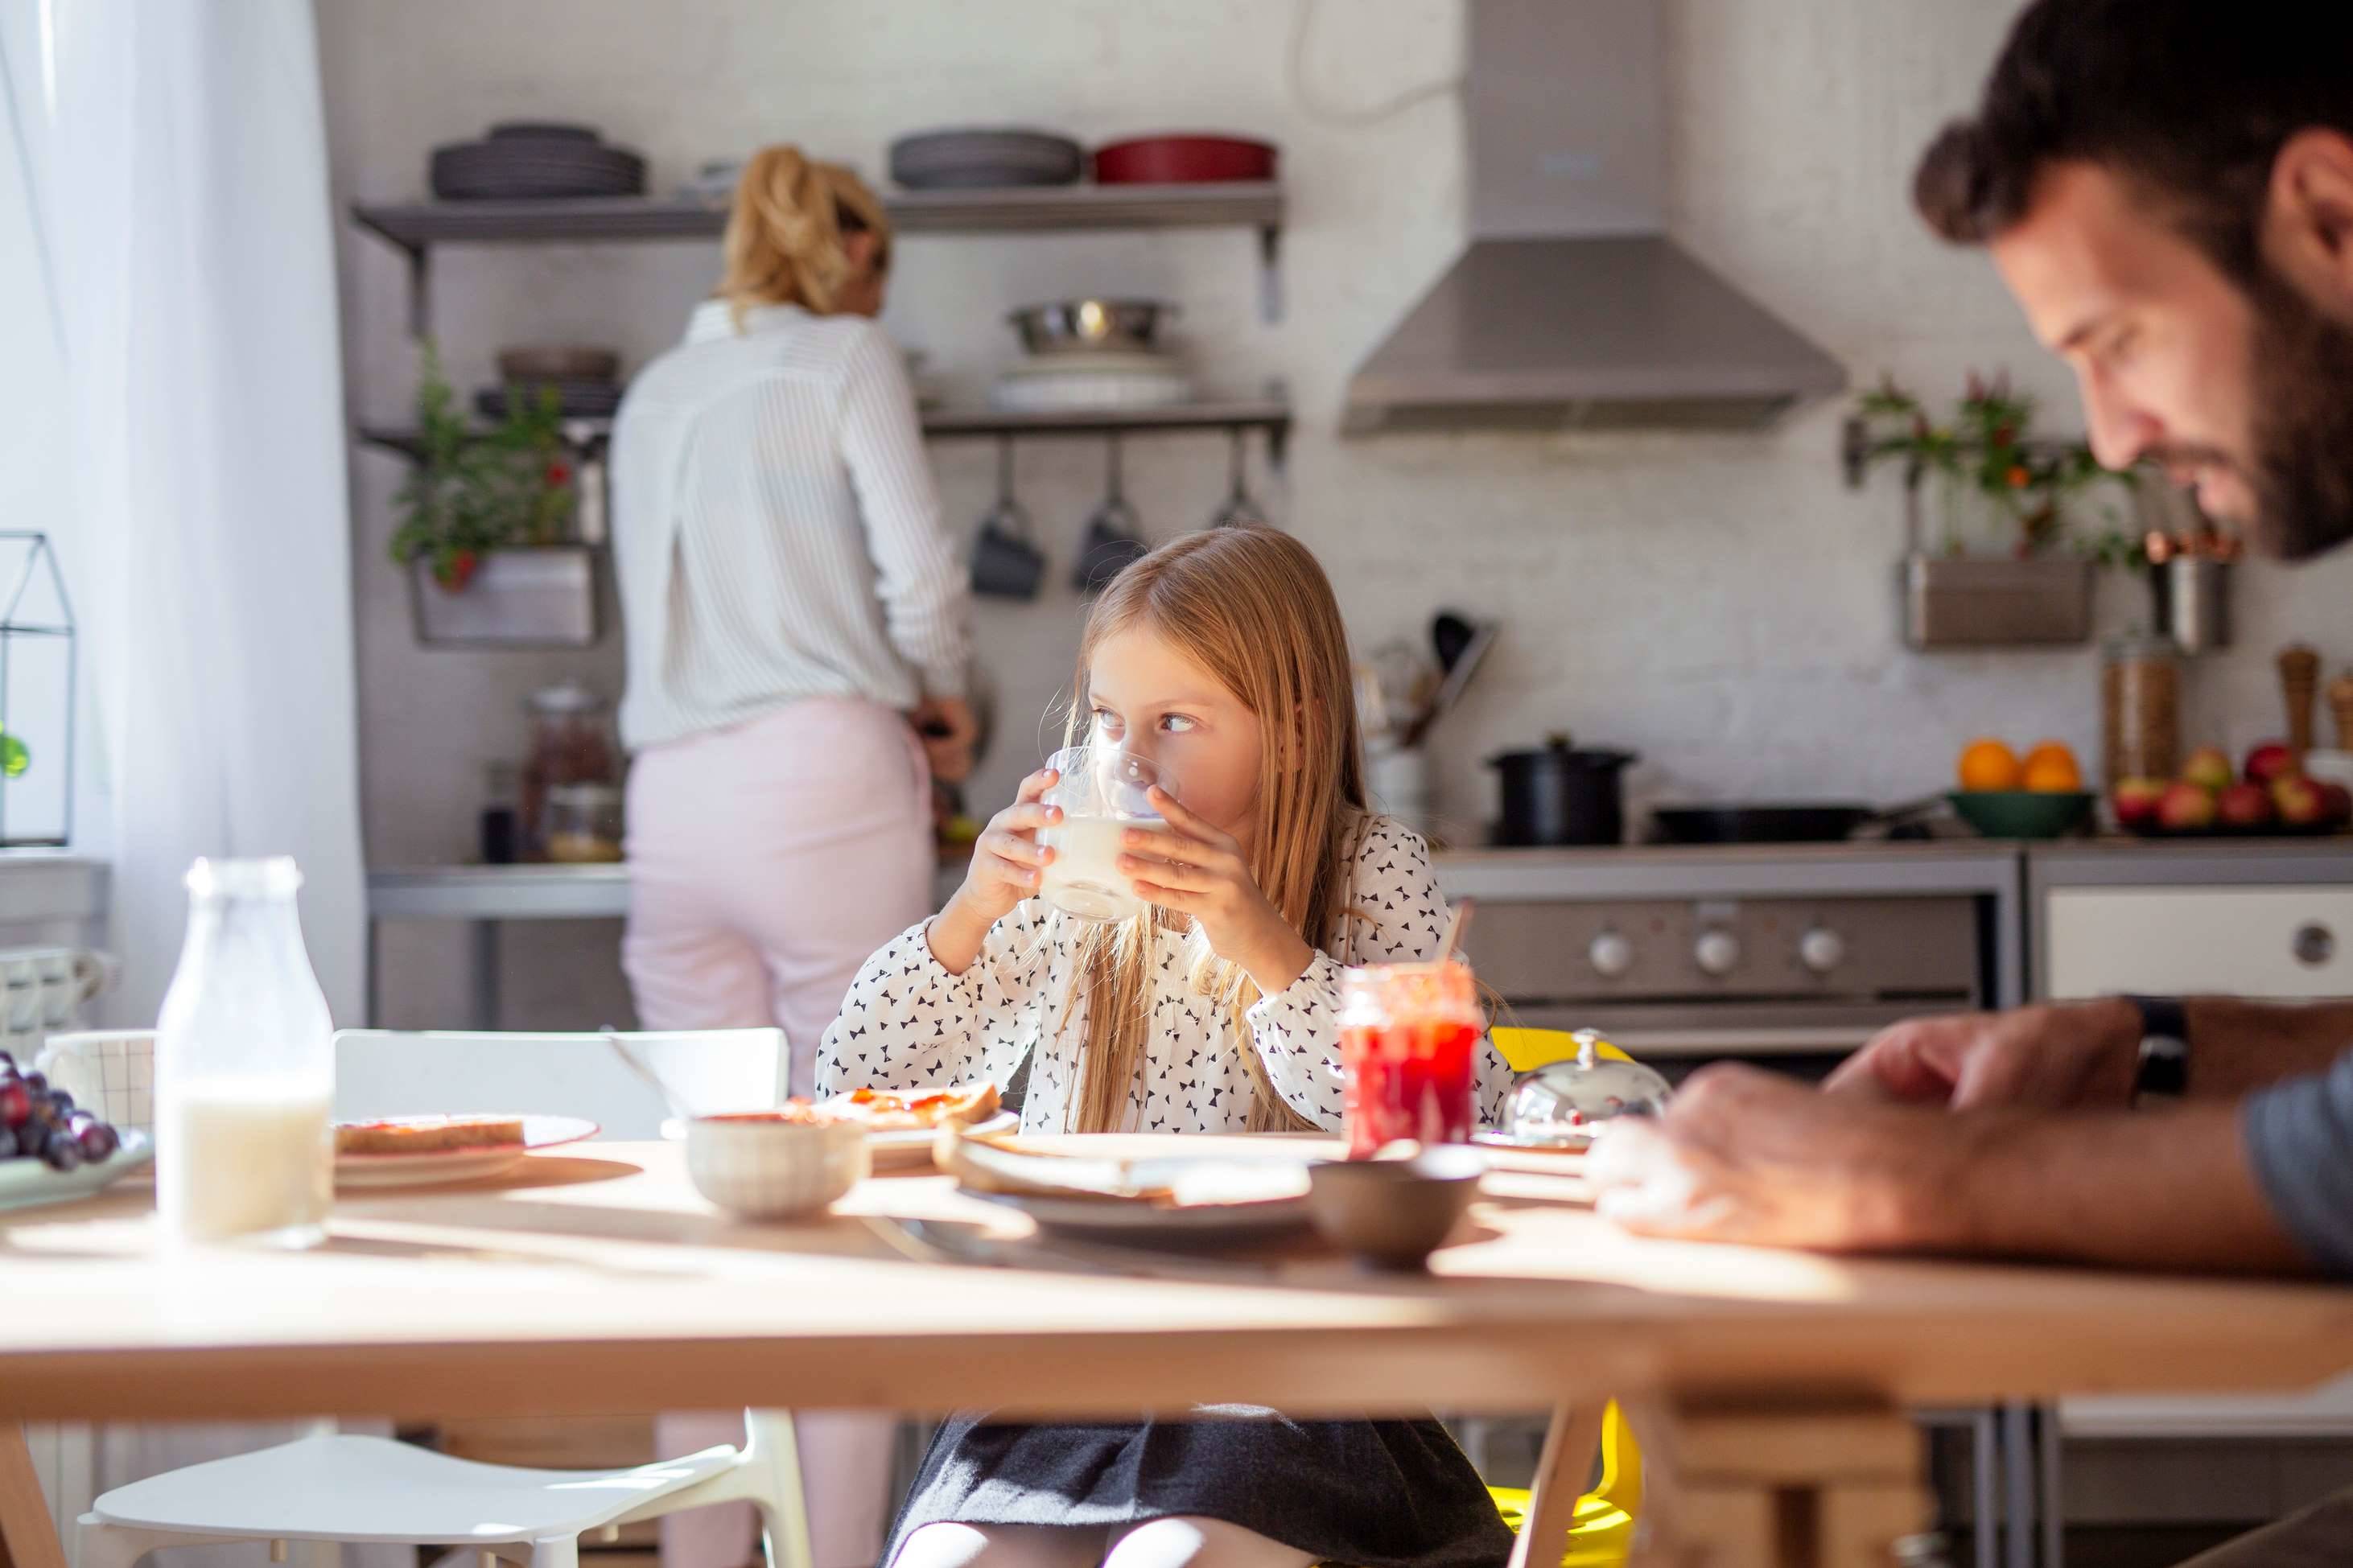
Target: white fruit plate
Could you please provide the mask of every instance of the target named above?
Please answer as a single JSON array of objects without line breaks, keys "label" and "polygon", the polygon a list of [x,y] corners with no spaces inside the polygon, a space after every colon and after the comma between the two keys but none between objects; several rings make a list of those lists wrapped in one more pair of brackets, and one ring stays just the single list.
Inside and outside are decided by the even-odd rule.
[{"label": "white fruit plate", "polygon": [[93,1194],[126,1176],[153,1163],[153,1146],[151,1135],[134,1129],[121,1131],[120,1147],[105,1161],[85,1164],[69,1173],[57,1172],[37,1158],[16,1158],[0,1163],[0,1211],[60,1203]]}]

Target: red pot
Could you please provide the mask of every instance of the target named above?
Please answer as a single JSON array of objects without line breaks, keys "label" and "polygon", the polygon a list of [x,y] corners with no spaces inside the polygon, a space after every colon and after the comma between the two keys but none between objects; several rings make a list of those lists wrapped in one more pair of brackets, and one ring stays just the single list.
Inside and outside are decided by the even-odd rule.
[{"label": "red pot", "polygon": [[1103,145],[1093,153],[1094,178],[1100,184],[1174,184],[1263,182],[1275,178],[1277,148],[1263,142],[1226,136],[1182,134],[1137,138]]}]

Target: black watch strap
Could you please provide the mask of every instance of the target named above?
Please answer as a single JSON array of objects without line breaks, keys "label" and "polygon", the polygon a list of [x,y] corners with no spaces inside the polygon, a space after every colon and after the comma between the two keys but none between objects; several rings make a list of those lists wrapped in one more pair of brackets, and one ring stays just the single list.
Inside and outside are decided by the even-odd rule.
[{"label": "black watch strap", "polygon": [[2141,1026],[2134,1090],[2135,1100],[2148,1098],[2179,1100],[2187,1092],[2188,1023],[2186,1008],[2181,999],[2166,997],[2127,996],[2126,1000],[2138,1012]]}]

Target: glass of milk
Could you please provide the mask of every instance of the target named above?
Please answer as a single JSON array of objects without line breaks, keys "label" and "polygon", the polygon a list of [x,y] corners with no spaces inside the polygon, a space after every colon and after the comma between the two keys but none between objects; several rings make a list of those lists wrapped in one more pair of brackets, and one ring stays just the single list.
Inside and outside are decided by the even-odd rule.
[{"label": "glass of milk", "polygon": [[156,1041],[158,1203],[165,1237],[175,1243],[206,1243],[237,1238],[289,1247],[322,1241],[332,1194],[332,1026],[328,1006],[309,963],[295,902],[301,878],[291,858],[244,860],[196,860],[186,878],[192,903],[183,952],[161,1010]]},{"label": "glass of milk", "polygon": [[1065,749],[1055,753],[1047,764],[1060,775],[1041,799],[1063,811],[1062,822],[1038,831],[1039,843],[1056,851],[1042,873],[1039,897],[1067,913],[1090,921],[1121,921],[1143,913],[1148,905],[1132,890],[1132,879],[1117,868],[1125,831],[1166,827],[1148,800],[1151,788],[1168,784],[1153,763],[1117,747],[1097,745]]}]

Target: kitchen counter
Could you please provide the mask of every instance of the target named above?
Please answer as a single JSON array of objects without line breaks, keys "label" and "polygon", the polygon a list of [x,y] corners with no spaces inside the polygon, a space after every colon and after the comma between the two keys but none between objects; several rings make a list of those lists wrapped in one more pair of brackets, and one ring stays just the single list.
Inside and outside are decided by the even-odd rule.
[{"label": "kitchen counter", "polygon": [[[1978,839],[1872,840],[1806,845],[1652,846],[1552,849],[1475,848],[1438,852],[1432,862],[1447,896],[1514,902],[1565,899],[1757,899],[1844,895],[1975,895],[1992,902],[2001,996],[2022,997],[2025,910],[2052,886],[2200,886],[2253,883],[2353,883],[2353,835],[2316,839],[2273,838],[2160,840],[2124,837],[2029,845]],[[628,869],[611,865],[427,866],[372,871],[367,881],[371,939],[369,1017],[376,1017],[375,927],[386,920],[460,921],[472,927],[472,1023],[481,1028],[497,1026],[499,925],[508,921],[622,919],[628,907]],[[935,894],[943,902],[963,873],[957,865],[942,867]]]},{"label": "kitchen counter", "polygon": [[[456,921],[469,926],[470,1026],[483,1031],[500,1027],[500,929],[506,921],[620,920],[628,917],[630,879],[626,864],[531,864],[418,867],[372,870],[367,879],[368,960],[365,1006],[369,1025],[380,1022],[381,963],[378,938],[381,922],[393,920]],[[934,884],[934,905],[943,904],[963,876],[963,865],[942,866]]]},{"label": "kitchen counter", "polygon": [[[1436,852],[1432,862],[1450,897],[1668,897],[1713,893],[1760,896],[1769,892],[1993,891],[2017,874],[2018,846],[1982,840],[1936,840],[1772,846],[1675,846],[1542,849],[1482,848]],[[409,867],[370,872],[367,902],[371,918],[477,921],[625,918],[628,907],[628,874],[625,864]],[[961,864],[942,867],[940,892],[949,892],[964,872]]]},{"label": "kitchen counter", "polygon": [[2204,886],[2262,883],[2353,883],[2353,834],[2316,837],[2264,837],[2164,839],[2121,837],[2062,841],[2026,847],[2030,889],[2035,896],[2052,886]]},{"label": "kitchen counter", "polygon": [[2019,845],[1982,839],[1934,839],[1770,845],[1597,847],[1585,848],[1482,848],[1434,854],[1432,862],[1448,896],[1506,900],[1567,896],[1593,898],[1757,897],[1816,893],[2012,892],[2019,871]]}]

